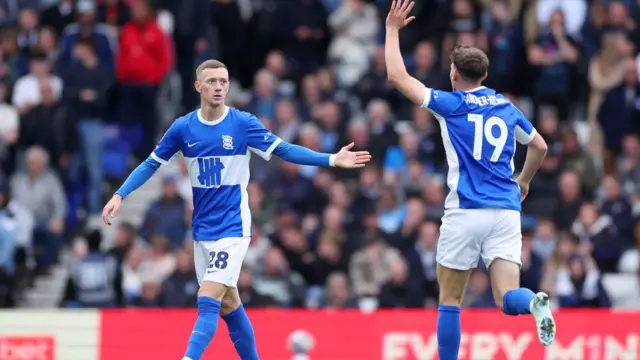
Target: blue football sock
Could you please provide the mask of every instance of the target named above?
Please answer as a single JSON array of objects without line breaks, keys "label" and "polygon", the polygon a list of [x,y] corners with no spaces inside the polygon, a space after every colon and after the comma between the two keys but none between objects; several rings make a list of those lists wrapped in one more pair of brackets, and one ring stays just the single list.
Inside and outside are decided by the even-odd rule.
[{"label": "blue football sock", "polygon": [[228,327],[229,334],[238,354],[242,360],[259,360],[255,339],[254,331],[252,326],[243,306],[241,304],[239,308],[228,314],[222,316]]},{"label": "blue football sock", "polygon": [[503,312],[508,315],[516,316],[517,315],[530,314],[530,304],[532,300],[535,296],[535,293],[529,289],[525,288],[512,289],[514,290],[507,291],[503,297]]},{"label": "blue football sock", "polygon": [[220,301],[206,297],[198,297],[198,317],[190,337],[185,357],[195,360],[200,360],[204,352],[214,335],[217,327],[221,304]]},{"label": "blue football sock", "polygon": [[460,308],[456,306],[440,305],[438,309],[437,336],[439,360],[457,360],[458,358],[459,350],[461,339]]}]

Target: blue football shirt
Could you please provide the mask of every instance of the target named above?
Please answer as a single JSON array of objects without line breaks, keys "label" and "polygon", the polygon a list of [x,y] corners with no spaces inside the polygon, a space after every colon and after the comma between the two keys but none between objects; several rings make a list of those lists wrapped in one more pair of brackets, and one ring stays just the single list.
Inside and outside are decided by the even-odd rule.
[{"label": "blue football shirt", "polygon": [[445,208],[479,209],[484,208],[498,208],[521,211],[519,187],[513,178],[514,172],[513,159],[517,141],[525,145],[532,141],[537,131],[521,112],[503,96],[485,86],[469,91],[446,92],[432,89],[427,89],[423,107],[431,111],[439,122],[449,168],[447,176],[447,183],[450,191],[445,202]]},{"label": "blue football shirt", "polygon": [[182,152],[187,166],[192,188],[194,205],[192,230],[194,241],[215,241],[223,238],[251,236],[251,215],[249,206],[247,188],[250,176],[249,163],[252,152],[268,161],[272,153],[282,140],[270,133],[254,115],[227,107],[223,116],[215,121],[205,121],[198,110],[177,119],[170,127],[152,154],[152,158],[162,164],[166,164],[175,153]]}]

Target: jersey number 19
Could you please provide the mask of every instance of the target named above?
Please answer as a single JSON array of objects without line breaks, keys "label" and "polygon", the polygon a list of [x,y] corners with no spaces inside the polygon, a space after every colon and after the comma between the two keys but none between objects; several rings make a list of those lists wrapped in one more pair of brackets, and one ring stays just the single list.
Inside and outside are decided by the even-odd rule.
[{"label": "jersey number 19", "polygon": [[[483,115],[479,114],[468,114],[468,121],[474,123],[475,127],[474,135],[473,154],[474,159],[480,161],[482,158],[483,145],[484,139],[495,148],[489,161],[494,162],[498,161],[506,143],[508,136],[508,129],[504,120],[498,117],[493,116],[485,121]],[[498,136],[494,136],[493,131],[494,126],[498,128],[499,132]]]}]

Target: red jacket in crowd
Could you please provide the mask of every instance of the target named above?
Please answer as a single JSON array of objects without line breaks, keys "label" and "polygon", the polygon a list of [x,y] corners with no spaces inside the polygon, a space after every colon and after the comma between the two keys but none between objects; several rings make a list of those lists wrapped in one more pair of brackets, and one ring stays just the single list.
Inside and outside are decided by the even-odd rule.
[{"label": "red jacket in crowd", "polygon": [[141,26],[132,21],[123,26],[121,31],[119,49],[116,62],[116,75],[118,82],[124,83],[145,84],[149,84],[158,85],[164,78],[170,70],[172,63],[172,59],[171,48],[168,37],[161,29],[154,19],[143,26]]}]

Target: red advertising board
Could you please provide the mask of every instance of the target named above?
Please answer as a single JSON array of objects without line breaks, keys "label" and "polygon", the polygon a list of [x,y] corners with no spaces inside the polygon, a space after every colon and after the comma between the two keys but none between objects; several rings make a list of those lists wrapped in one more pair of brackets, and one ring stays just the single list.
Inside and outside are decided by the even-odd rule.
[{"label": "red advertising board", "polygon": [[56,360],[55,355],[55,341],[53,337],[49,336],[4,336],[0,335],[0,360]]},{"label": "red advertising board", "polygon": [[[313,339],[314,345],[308,356],[313,360],[437,360],[437,343],[435,335],[437,311],[381,311],[371,314],[364,314],[357,311],[336,311],[257,310],[249,312],[256,334],[261,360],[290,360],[294,354],[288,349],[287,340],[296,330],[305,330]],[[640,312],[618,312],[591,310],[562,311],[556,315],[558,334],[555,344],[546,348],[538,344],[533,319],[529,316],[509,317],[497,311],[462,311],[463,336],[460,359],[469,360],[640,360]],[[102,312],[100,360],[152,359],[157,360],[177,360],[182,356],[196,316],[195,310],[108,310]],[[204,360],[225,360],[238,359],[222,319],[218,333],[205,355]]]}]

